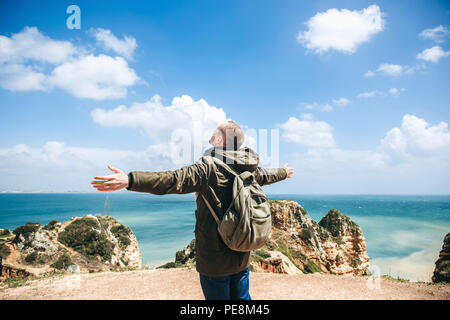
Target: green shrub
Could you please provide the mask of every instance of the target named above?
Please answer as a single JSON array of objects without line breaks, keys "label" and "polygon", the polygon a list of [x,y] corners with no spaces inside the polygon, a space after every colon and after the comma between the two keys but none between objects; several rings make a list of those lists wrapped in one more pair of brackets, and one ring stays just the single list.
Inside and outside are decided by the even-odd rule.
[{"label": "green shrub", "polygon": [[176,268],[176,266],[177,266],[175,262],[169,262],[161,266],[157,267],[157,269],[161,269]]},{"label": "green shrub", "polygon": [[299,265],[294,260],[298,258],[302,260],[306,259],[306,257],[302,252],[288,247],[283,243],[279,243],[277,248],[275,249],[280,252],[287,257],[288,257],[291,262],[299,269],[301,269]]},{"label": "green shrub", "polygon": [[131,231],[129,228],[123,225],[119,224],[112,227],[110,231],[115,237],[119,239],[119,243],[124,246],[128,246],[131,242],[131,240],[129,238]]},{"label": "green shrub", "polygon": [[65,253],[59,257],[54,263],[49,266],[59,270],[63,269],[67,269],[69,266],[73,264],[73,263],[69,255]]},{"label": "green shrub", "polygon": [[34,223],[28,222],[24,225],[20,226],[13,231],[13,232],[16,236],[14,240],[15,243],[17,243],[19,239],[20,234],[21,235],[25,238],[26,238],[32,233],[36,232],[39,228],[42,225],[38,223]]},{"label": "green shrub", "polygon": [[8,229],[0,229],[0,236],[9,236],[11,233]]},{"label": "green shrub", "polygon": [[265,259],[270,257],[271,255],[267,252],[265,250],[259,249],[261,250],[256,250],[251,252],[251,257],[250,255],[251,261],[259,262],[261,262]]},{"label": "green shrub", "polygon": [[323,227],[319,225],[318,228],[318,233],[320,238],[324,239],[328,239],[330,237],[330,233]]},{"label": "green shrub", "polygon": [[8,288],[14,288],[22,286],[27,284],[27,279],[17,278],[7,278],[4,280],[4,284],[8,286]]},{"label": "green shrub", "polygon": [[4,244],[0,244],[0,257],[4,258],[8,257],[11,252],[9,248],[9,247]]},{"label": "green shrub", "polygon": [[292,258],[295,259],[299,259],[303,261],[306,261],[307,258],[308,257],[304,254],[299,250],[290,249],[290,253]]},{"label": "green shrub", "polygon": [[110,261],[113,250],[113,244],[109,241],[108,241],[104,230],[101,230],[98,221],[92,218],[85,217],[74,221],[58,234],[58,241],[80,253],[88,257],[95,257],[100,256],[103,261]]},{"label": "green shrub", "polygon": [[409,282],[409,280],[400,278],[398,275],[397,278],[395,278],[389,275],[381,275],[380,278],[383,279],[391,281],[402,282]]},{"label": "green shrub", "polygon": [[360,227],[348,217],[338,210],[333,208],[320,220],[319,225],[326,229],[335,237],[342,235],[342,231],[349,228],[354,229]]},{"label": "green shrub", "polygon": [[38,257],[38,253],[37,252],[33,252],[29,254],[25,257],[25,262],[29,264],[31,264],[35,263]]},{"label": "green shrub", "polygon": [[301,230],[300,237],[304,240],[310,240],[313,236],[313,231],[308,227],[309,228],[304,228]]},{"label": "green shrub", "polygon": [[317,265],[317,264],[310,260],[309,260],[307,264],[305,266],[305,271],[309,272],[310,273],[321,272],[321,270]]},{"label": "green shrub", "polygon": [[300,222],[303,220],[302,216],[306,216],[308,215],[306,211],[303,207],[299,207],[297,211],[294,214],[295,218]]},{"label": "green shrub", "polygon": [[184,250],[180,250],[176,252],[176,254],[175,261],[179,263],[185,263],[187,261],[188,257],[185,253]]},{"label": "green shrub", "polygon": [[43,228],[46,230],[52,230],[56,227],[54,226],[59,222],[56,220],[52,220]]},{"label": "green shrub", "polygon": [[271,255],[267,252],[263,250],[258,250],[254,251],[254,253],[264,259],[269,258]]}]

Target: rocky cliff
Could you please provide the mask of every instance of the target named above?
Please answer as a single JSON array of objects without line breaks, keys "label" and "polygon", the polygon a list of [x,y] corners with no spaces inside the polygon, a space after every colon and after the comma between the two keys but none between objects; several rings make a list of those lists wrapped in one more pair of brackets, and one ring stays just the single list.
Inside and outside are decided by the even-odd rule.
[{"label": "rocky cliff", "polygon": [[[251,269],[255,271],[294,274],[320,272],[336,274],[364,274],[369,266],[369,258],[366,252],[365,238],[360,227],[348,217],[335,209],[330,210],[318,223],[311,218],[303,207],[294,201],[286,200],[270,200],[272,219],[272,229],[270,237],[262,248],[251,253]],[[190,266],[195,266],[195,241],[192,241],[186,248],[177,252],[175,261],[162,266],[163,268]]]},{"label": "rocky cliff", "polygon": [[435,269],[433,274],[432,281],[436,283],[440,282],[444,282],[449,283],[450,281],[450,232],[444,238],[442,249],[440,252],[439,257],[435,264]]},{"label": "rocky cliff", "polygon": [[0,229],[0,278],[17,277],[32,277],[58,270],[62,271],[71,266],[78,268],[81,272],[86,271],[92,272],[122,268],[141,268],[141,256],[136,238],[132,231],[109,216],[95,215],[87,215],[82,217],[76,217],[68,221],[61,223],[53,220],[44,226],[38,223],[28,223],[15,229],[12,233],[5,229]]}]

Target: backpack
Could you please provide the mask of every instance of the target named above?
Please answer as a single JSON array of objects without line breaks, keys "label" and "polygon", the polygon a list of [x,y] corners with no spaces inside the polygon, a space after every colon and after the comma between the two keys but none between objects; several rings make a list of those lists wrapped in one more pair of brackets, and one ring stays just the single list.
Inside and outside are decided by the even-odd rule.
[{"label": "backpack", "polygon": [[261,248],[264,245],[270,234],[272,224],[270,207],[267,199],[262,189],[251,172],[247,171],[238,174],[229,166],[219,159],[214,157],[206,157],[208,162],[213,161],[214,165],[218,164],[234,175],[232,191],[232,200],[228,208],[221,219],[219,219],[203,194],[201,194],[208,208],[218,225],[217,230],[225,244],[233,251],[247,252]]}]

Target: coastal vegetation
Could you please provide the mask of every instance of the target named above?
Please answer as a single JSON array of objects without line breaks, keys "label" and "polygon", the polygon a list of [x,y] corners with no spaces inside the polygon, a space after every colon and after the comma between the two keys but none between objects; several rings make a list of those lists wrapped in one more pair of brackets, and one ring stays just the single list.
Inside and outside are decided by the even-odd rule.
[{"label": "coastal vegetation", "polygon": [[64,253],[53,263],[50,266],[54,268],[59,270],[66,269],[71,265],[73,264],[73,263],[70,256],[66,253]]},{"label": "coastal vegetation", "polygon": [[41,223],[36,223],[28,222],[24,225],[20,226],[16,228],[13,232],[16,236],[13,241],[14,243],[18,243],[22,239],[26,239],[30,236],[29,235],[35,232],[41,227]]},{"label": "coastal vegetation", "polygon": [[129,228],[126,226],[120,224],[118,225],[112,226],[110,230],[113,235],[117,238],[119,239],[120,244],[124,246],[128,246],[130,243],[130,241],[129,236],[131,232],[130,228]]},{"label": "coastal vegetation", "polygon": [[[6,229],[0,229],[0,282],[10,278],[33,279],[39,278],[43,274],[49,274],[60,272],[64,273],[70,266],[75,265],[75,269],[86,272],[133,270],[141,267],[141,255],[136,238],[130,228],[126,227],[110,216],[95,215],[86,215],[82,217],[76,217],[64,223],[53,220],[44,226],[39,223],[29,222],[14,229],[13,233]],[[22,282],[9,279],[11,285],[16,286]]]},{"label": "coastal vegetation", "polygon": [[107,238],[105,230],[103,229],[97,219],[89,217],[84,217],[75,220],[62,231],[58,236],[58,241],[80,253],[90,258],[95,258],[99,257],[103,261],[110,261],[113,251],[113,245]]}]

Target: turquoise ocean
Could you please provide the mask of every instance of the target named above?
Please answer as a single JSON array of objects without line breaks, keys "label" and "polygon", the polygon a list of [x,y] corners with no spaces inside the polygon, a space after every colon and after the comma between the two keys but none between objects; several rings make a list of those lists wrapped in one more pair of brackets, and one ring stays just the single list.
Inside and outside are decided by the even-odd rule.
[{"label": "turquoise ocean", "polygon": [[[282,195],[268,194],[269,198],[295,200],[303,206],[314,220],[318,221],[332,208],[338,209],[360,225],[366,238],[367,250],[372,266],[377,266],[381,273],[414,281],[430,281],[435,262],[438,257],[445,234],[450,232],[450,196],[398,195]],[[194,236],[195,214],[194,194],[158,196],[144,193],[118,192],[114,193],[36,193],[0,194],[0,228],[7,228],[11,230],[27,222],[37,222],[45,224],[52,220],[65,221],[72,217],[98,213],[110,215],[131,228],[137,237],[145,266],[152,268],[174,259],[176,251],[187,245]]]}]

